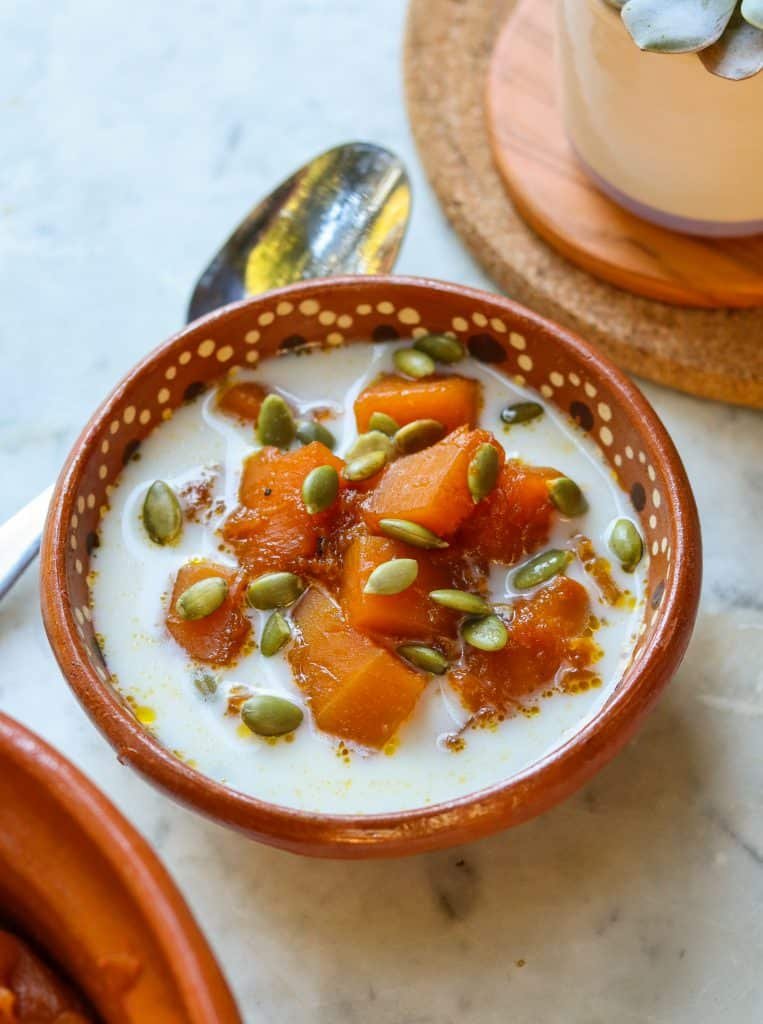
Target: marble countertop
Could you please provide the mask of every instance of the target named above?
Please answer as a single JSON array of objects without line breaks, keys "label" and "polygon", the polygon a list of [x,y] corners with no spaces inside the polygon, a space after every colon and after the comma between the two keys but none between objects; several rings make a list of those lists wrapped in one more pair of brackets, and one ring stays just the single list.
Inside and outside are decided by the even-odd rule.
[{"label": "marble countertop", "polygon": [[[760,953],[763,936],[763,542],[763,416],[643,385],[679,447],[696,490],[705,537],[705,583],[699,623],[686,662],[636,740],[581,793],[539,820],[471,846],[399,862],[347,864],[304,860],[253,844],[172,804],[118,763],[64,685],[48,648],[39,618],[36,573],[31,571],[0,608],[0,706],[51,741],[90,775],[153,843],[186,895],[223,963],[246,1020],[263,1024],[398,1024],[503,1023],[626,1024],[752,1024],[763,1019]],[[91,409],[131,364],[181,323],[191,286],[204,262],[249,205],[284,175],[324,147],[359,136],[390,145],[410,163],[415,199],[412,225],[397,269],[489,286],[448,227],[423,178],[406,123],[399,66],[405,0],[376,5],[354,0],[133,2],[128,9],[86,0],[56,7],[31,0],[0,8],[0,118],[4,156],[0,196],[0,375],[0,520],[50,482]]]}]

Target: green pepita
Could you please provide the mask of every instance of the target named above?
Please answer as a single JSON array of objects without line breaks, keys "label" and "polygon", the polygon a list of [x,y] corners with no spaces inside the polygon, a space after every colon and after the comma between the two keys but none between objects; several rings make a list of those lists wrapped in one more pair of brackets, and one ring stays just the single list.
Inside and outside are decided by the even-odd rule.
[{"label": "green pepita", "polygon": [[258,694],[245,701],[241,708],[241,719],[250,731],[261,736],[272,737],[285,735],[295,730],[302,723],[304,716],[302,709],[294,703],[277,695],[267,694]]},{"label": "green pepita", "polygon": [[370,431],[380,431],[389,436],[393,436],[398,429],[398,423],[390,416],[382,412],[373,412],[369,418],[368,425]]},{"label": "green pepita", "polygon": [[305,478],[302,485],[302,499],[309,514],[313,515],[326,511],[334,502],[339,492],[339,477],[337,471],[333,466],[325,465],[314,468]]},{"label": "green pepita", "polygon": [[395,445],[401,454],[411,454],[423,450],[440,440],[445,434],[445,428],[441,422],[433,419],[418,419],[400,428],[395,435]]},{"label": "green pepita", "polygon": [[380,471],[388,461],[385,453],[381,451],[372,451],[347,463],[343,469],[343,473],[346,479],[350,481],[359,481],[368,479]]},{"label": "green pepita", "polygon": [[182,593],[176,601],[175,608],[178,615],[185,620],[192,621],[204,618],[217,611],[226,599],[228,592],[228,583],[222,577],[208,577],[197,582]]},{"label": "green pepita", "polygon": [[305,445],[318,441],[331,450],[335,449],[336,439],[330,430],[322,424],[314,420],[302,421],[296,426],[296,436],[300,443]]},{"label": "green pepita", "polygon": [[491,605],[483,597],[468,592],[455,589],[442,589],[429,592],[429,597],[439,605],[469,615],[488,615],[491,611]]},{"label": "green pepita", "polygon": [[274,446],[283,449],[287,449],[294,439],[296,432],[295,424],[291,411],[283,398],[279,395],[271,393],[264,400],[261,406],[257,422],[257,437],[261,444]]},{"label": "green pepita", "polygon": [[260,642],[261,653],[266,657],[271,657],[278,653],[291,638],[291,629],[288,622],[279,611],[274,611],[268,618],[264,626]]},{"label": "green pepita", "polygon": [[462,344],[456,340],[445,335],[429,334],[416,339],[413,346],[417,350],[423,352],[436,361],[449,364],[457,362],[463,359],[466,353]]},{"label": "green pepita", "polygon": [[183,520],[182,513],[179,501],[173,489],[165,481],[157,480],[149,488],[143,503],[142,512],[143,523],[152,542],[161,545],[171,544],[178,539],[182,530]]},{"label": "green pepita", "polygon": [[438,649],[418,644],[404,644],[397,647],[396,651],[399,656],[415,668],[436,675],[441,675],[448,671],[449,663],[445,656]]},{"label": "green pepita", "polygon": [[215,695],[220,683],[220,676],[206,669],[202,669],[195,672],[193,676],[193,684],[201,696],[205,699],[207,699]]},{"label": "green pepita", "polygon": [[435,373],[435,361],[426,353],[413,348],[396,350],[393,357],[394,365],[399,372],[415,379],[425,378]]},{"label": "green pepita", "polygon": [[618,518],[612,526],[609,538],[609,546],[621,563],[624,570],[630,573],[638,565],[643,555],[644,547],[642,537],[631,520],[626,518]]},{"label": "green pepita", "polygon": [[537,402],[529,401],[524,401],[509,405],[501,411],[500,418],[504,424],[511,425],[529,422],[543,415],[544,411],[543,406]]},{"label": "green pepita", "polygon": [[508,631],[504,622],[496,615],[489,615],[484,617],[469,619],[462,627],[462,637],[467,644],[482,651],[491,652],[501,650],[508,643]]},{"label": "green pepita", "polygon": [[565,570],[574,557],[569,550],[550,549],[529,560],[514,573],[511,581],[514,588],[518,590],[527,590],[547,581]]},{"label": "green pepita", "polygon": [[364,587],[364,593],[375,595],[396,595],[410,587],[417,577],[419,569],[417,559],[405,558],[393,558],[377,566],[370,575]]},{"label": "green pepita", "polygon": [[553,503],[563,515],[571,517],[582,515],[588,508],[588,503],[578,484],[570,478],[562,476],[548,482],[549,495]]},{"label": "green pepita", "polygon": [[373,452],[383,452],[387,461],[392,456],[394,448],[390,437],[384,432],[377,430],[371,430],[365,433],[360,434],[346,454],[345,459],[349,462]]},{"label": "green pepita", "polygon": [[467,480],[470,493],[475,504],[480,502],[495,488],[500,470],[500,460],[498,452],[494,445],[485,442],[479,446],[469,464],[467,475]]},{"label": "green pepita", "polygon": [[289,606],[295,602],[303,592],[306,584],[296,574],[284,571],[267,573],[258,577],[248,585],[246,593],[247,602],[250,606],[260,610],[270,610]]},{"label": "green pepita", "polygon": [[413,546],[424,549],[441,549],[449,547],[448,543],[440,538],[430,530],[413,522],[402,519],[385,518],[379,521],[378,527],[383,534],[394,539],[400,540]]}]

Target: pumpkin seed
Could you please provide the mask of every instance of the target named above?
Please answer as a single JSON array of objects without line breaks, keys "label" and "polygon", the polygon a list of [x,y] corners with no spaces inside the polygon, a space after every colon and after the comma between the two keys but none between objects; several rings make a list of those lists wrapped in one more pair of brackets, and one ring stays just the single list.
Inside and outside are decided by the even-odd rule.
[{"label": "pumpkin seed", "polygon": [[437,649],[419,644],[404,644],[396,647],[396,653],[404,660],[416,668],[435,675],[442,675],[449,669],[449,663],[445,656]]},{"label": "pumpkin seed", "polygon": [[407,558],[393,558],[377,566],[370,575],[364,587],[363,593],[375,595],[396,595],[407,589],[417,578],[419,567],[418,563],[415,559]]},{"label": "pumpkin seed", "polygon": [[399,452],[403,454],[411,454],[422,450],[440,440],[445,434],[445,426],[440,422],[433,419],[418,419],[400,428],[395,435],[395,444]]},{"label": "pumpkin seed", "polygon": [[469,490],[475,504],[479,502],[492,492],[496,485],[500,469],[500,461],[498,452],[494,445],[485,442],[479,446],[468,466],[467,479]]},{"label": "pumpkin seed", "polygon": [[296,432],[295,422],[289,407],[283,398],[279,395],[273,393],[266,396],[261,406],[257,422],[257,436],[261,444],[274,446],[286,450],[294,439]]},{"label": "pumpkin seed", "polygon": [[432,375],[435,371],[435,364],[433,359],[424,352],[411,348],[406,349],[400,349],[395,352],[393,358],[394,364],[398,371],[409,377],[420,379]]},{"label": "pumpkin seed", "polygon": [[296,428],[296,436],[300,443],[304,445],[317,441],[323,444],[332,451],[336,445],[336,440],[333,434],[322,424],[314,420],[309,421],[301,421]]},{"label": "pumpkin seed", "polygon": [[369,418],[368,425],[370,431],[379,431],[392,437],[398,429],[398,423],[390,416],[382,412],[373,412]]},{"label": "pumpkin seed", "polygon": [[339,477],[336,469],[328,464],[314,468],[305,478],[302,485],[302,499],[309,514],[313,515],[323,512],[331,506],[337,497],[339,486]]},{"label": "pumpkin seed", "polygon": [[241,718],[245,725],[255,734],[269,737],[280,736],[294,731],[303,721],[304,714],[300,707],[287,699],[271,694],[259,694],[248,699],[241,707]]},{"label": "pumpkin seed", "polygon": [[528,561],[515,572],[512,578],[512,584],[516,590],[526,590],[548,581],[556,575],[564,571],[574,557],[570,551],[557,549],[549,549]]},{"label": "pumpkin seed", "polygon": [[222,577],[208,577],[197,582],[183,592],[178,598],[175,605],[175,609],[178,615],[185,620],[194,621],[207,617],[220,608],[228,595],[228,583]]},{"label": "pumpkin seed", "polygon": [[182,530],[183,520],[182,513],[179,501],[173,489],[165,482],[157,479],[148,489],[142,508],[142,517],[144,525],[151,541],[159,545],[165,545],[170,544],[177,540]]},{"label": "pumpkin seed", "polygon": [[470,619],[463,626],[461,631],[464,641],[471,646],[483,651],[490,652],[501,650],[508,643],[508,631],[504,622],[496,615],[489,615],[484,617]]},{"label": "pumpkin seed", "polygon": [[392,456],[394,448],[390,437],[384,432],[377,430],[371,430],[365,433],[360,434],[345,456],[347,463],[373,452],[383,452],[387,460]]},{"label": "pumpkin seed", "polygon": [[619,518],[614,523],[609,536],[609,546],[620,561],[624,570],[628,572],[633,571],[640,561],[643,555],[643,541],[639,532],[631,520],[626,518]]},{"label": "pumpkin seed", "polygon": [[264,626],[260,642],[260,649],[264,657],[270,657],[276,654],[291,639],[291,629],[288,622],[279,611],[274,611],[268,618]]},{"label": "pumpkin seed", "polygon": [[512,425],[531,421],[543,415],[544,411],[543,406],[536,402],[530,401],[525,401],[509,405],[501,411],[500,416],[502,422],[508,425]]},{"label": "pumpkin seed", "polygon": [[378,527],[383,534],[394,539],[400,540],[418,548],[427,549],[440,549],[449,547],[448,543],[426,528],[409,520],[386,518],[379,521]]},{"label": "pumpkin seed", "polygon": [[491,613],[491,605],[483,597],[468,592],[455,589],[442,589],[429,592],[429,598],[442,606],[468,615],[486,615]]},{"label": "pumpkin seed", "polygon": [[282,571],[267,573],[259,576],[248,585],[246,593],[247,602],[250,606],[260,610],[268,610],[285,607],[294,603],[305,589],[305,584],[295,573]]},{"label": "pumpkin seed", "polygon": [[372,451],[355,459],[346,464],[343,471],[345,478],[350,481],[359,481],[367,479],[373,476],[381,470],[385,465],[387,461],[387,457],[383,451]]},{"label": "pumpkin seed", "polygon": [[193,680],[193,684],[201,696],[206,699],[213,696],[216,692],[220,683],[220,676],[208,670],[199,670],[194,673]]},{"label": "pumpkin seed", "polygon": [[588,503],[582,491],[576,482],[570,478],[562,476],[548,482],[549,495],[553,503],[563,515],[571,517],[582,515],[588,508]]},{"label": "pumpkin seed", "polygon": [[413,347],[417,350],[423,352],[436,361],[449,364],[457,362],[464,358],[466,353],[462,344],[456,340],[445,335],[435,334],[429,334],[416,339]]}]

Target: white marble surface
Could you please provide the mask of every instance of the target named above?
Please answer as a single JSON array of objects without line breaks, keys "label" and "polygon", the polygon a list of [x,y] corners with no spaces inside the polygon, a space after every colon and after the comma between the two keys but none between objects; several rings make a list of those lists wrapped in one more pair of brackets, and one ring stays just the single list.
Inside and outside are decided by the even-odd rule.
[{"label": "white marble surface", "polygon": [[[636,741],[582,793],[540,820],[469,847],[395,863],[314,863],[260,847],[177,808],[120,765],[70,695],[48,650],[37,608],[37,580],[32,572],[0,607],[0,706],[52,741],[99,783],[156,847],[184,891],[224,964],[247,1021],[277,1024],[312,1022],[534,1024],[712,1024],[752,1024],[763,1018],[760,954],[763,935],[763,628],[761,516],[763,505],[763,417],[644,386],[678,443],[696,489],[705,531],[706,575],[700,622],[684,666]],[[404,0],[379,5],[357,0],[202,0],[120,5],[78,0],[63,4],[0,4],[0,381],[0,519],[9,514],[51,479],[92,407],[128,366],[181,322],[190,287],[208,255],[251,202],[305,158],[338,141],[363,136],[392,146],[409,161],[415,188],[415,215],[398,269],[484,285],[484,279],[445,224],[418,166],[403,110],[399,66]]]}]

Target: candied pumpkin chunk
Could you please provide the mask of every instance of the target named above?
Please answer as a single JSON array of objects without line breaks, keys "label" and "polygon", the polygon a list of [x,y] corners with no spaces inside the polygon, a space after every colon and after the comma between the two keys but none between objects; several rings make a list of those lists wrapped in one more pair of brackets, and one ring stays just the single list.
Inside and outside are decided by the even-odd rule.
[{"label": "candied pumpkin chunk", "polygon": [[218,397],[217,404],[219,409],[228,414],[249,422],[256,422],[259,415],[260,408],[267,392],[263,386],[254,381],[244,381],[224,388]]},{"label": "candied pumpkin chunk", "polygon": [[24,941],[9,931],[0,930],[0,1023],[5,1024],[90,1024],[95,1020],[66,980],[39,958],[37,952]]},{"label": "candied pumpkin chunk", "polygon": [[419,419],[435,419],[442,423],[449,432],[461,426],[474,426],[477,420],[480,398],[480,384],[476,380],[457,376],[435,377],[412,381],[392,375],[381,378],[362,391],[356,400],[354,406],[358,429],[361,433],[368,430],[370,416],[374,411],[390,415],[400,427]]},{"label": "candied pumpkin chunk", "polygon": [[318,466],[329,465],[339,471],[344,463],[320,442],[312,442],[302,448],[284,453],[275,448],[266,447],[254,453],[245,462],[239,490],[240,505],[228,518],[222,526],[222,537],[232,545],[241,563],[251,572],[298,570],[305,560],[315,556],[320,538],[327,535],[341,506],[339,501],[324,512],[312,516],[306,509],[301,494],[302,485],[309,472]]},{"label": "candied pumpkin chunk", "polygon": [[370,658],[361,663],[334,697],[316,717],[316,724],[322,730],[367,747],[382,748],[394,735],[413,710],[426,685],[426,677],[408,668],[398,658],[381,648],[377,648]]},{"label": "candied pumpkin chunk", "polygon": [[505,457],[503,448],[488,431],[461,427],[430,447],[397,460],[385,470],[377,486],[370,494],[364,514],[365,521],[372,532],[378,532],[379,519],[396,518],[412,521],[429,529],[442,538],[449,538],[466,519],[474,514],[476,507],[468,487],[468,466],[478,447],[485,443],[492,443],[498,452],[502,464]]},{"label": "candied pumpkin chunk", "polygon": [[[453,585],[449,574],[444,566],[434,562],[431,552],[415,549],[401,542],[384,537],[363,535],[356,538],[349,547],[345,555],[341,597],[342,608],[352,626],[364,632],[411,638],[427,639],[454,632],[456,618],[453,612],[435,603],[428,596],[431,590],[447,588]],[[372,572],[381,564],[395,558],[414,558],[419,564],[418,574],[414,583],[400,593],[390,596],[364,593],[364,588]]]},{"label": "candied pumpkin chunk", "polygon": [[562,475],[552,468],[529,466],[518,460],[508,460],[502,469],[496,488],[476,508],[473,516],[468,519],[459,533],[458,540],[465,552],[485,561],[512,564],[524,556],[532,553],[548,540],[554,507],[549,495],[547,481]]},{"label": "candied pumpkin chunk", "polygon": [[575,648],[574,660],[578,667],[581,662],[581,652],[575,642],[586,627],[590,613],[588,593],[581,584],[561,575],[530,597],[517,600],[513,606],[514,613],[509,628],[509,641],[501,651],[485,652],[466,647],[464,666],[453,671],[452,680],[466,707],[474,713],[483,710],[506,711],[524,697],[529,696],[551,682],[559,669]]},{"label": "candied pumpkin chunk", "polygon": [[426,685],[426,676],[413,671],[395,656],[350,626],[335,603],[324,592],[312,587],[295,608],[294,618],[299,635],[287,654],[298,683],[308,696],[317,728],[366,747],[382,748],[412,712]]},{"label": "candied pumpkin chunk", "polygon": [[[184,648],[191,657],[199,661],[220,665],[229,664],[240,652],[251,634],[251,624],[242,611],[243,594],[246,583],[244,576],[229,568],[206,560],[187,563],[180,568],[175,579],[166,620],[167,629],[179,645]],[[178,615],[175,606],[180,595],[191,586],[209,577],[221,577],[229,584],[228,596],[217,610],[204,618],[188,621]]]}]

